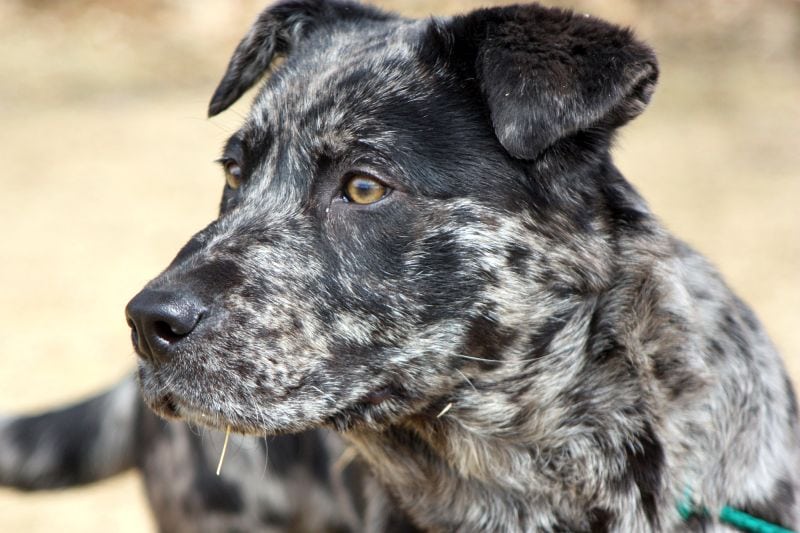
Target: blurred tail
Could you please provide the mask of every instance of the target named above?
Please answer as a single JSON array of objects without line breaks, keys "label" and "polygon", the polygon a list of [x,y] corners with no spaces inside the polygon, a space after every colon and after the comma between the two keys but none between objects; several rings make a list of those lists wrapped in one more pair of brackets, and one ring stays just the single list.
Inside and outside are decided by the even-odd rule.
[{"label": "blurred tail", "polygon": [[131,376],[104,393],[70,406],[30,416],[0,417],[0,484],[24,490],[38,490],[72,486],[94,482],[116,474],[134,466],[135,462],[134,446],[137,420],[141,402],[135,380]]}]

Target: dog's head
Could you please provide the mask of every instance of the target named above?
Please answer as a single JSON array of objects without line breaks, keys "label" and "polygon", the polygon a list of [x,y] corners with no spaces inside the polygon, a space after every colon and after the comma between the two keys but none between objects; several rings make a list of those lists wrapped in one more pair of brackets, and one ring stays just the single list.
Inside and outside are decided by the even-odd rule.
[{"label": "dog's head", "polygon": [[269,433],[300,430],[317,425],[383,424],[434,407],[473,375],[502,371],[504,360],[535,356],[556,321],[584,294],[600,291],[610,278],[611,233],[637,224],[641,206],[608,162],[607,149],[614,129],[638,114],[648,102],[658,72],[653,53],[624,30],[590,17],[533,5],[481,10],[451,19],[407,20],[352,3],[300,0],[280,3],[263,12],[235,52],[209,107],[210,116],[222,112],[269,71],[244,125],[228,141],[221,160],[227,178],[219,218],[194,236],[166,270],[129,303],[127,313],[140,363],[140,378],[145,398],[159,413],[244,432]]}]

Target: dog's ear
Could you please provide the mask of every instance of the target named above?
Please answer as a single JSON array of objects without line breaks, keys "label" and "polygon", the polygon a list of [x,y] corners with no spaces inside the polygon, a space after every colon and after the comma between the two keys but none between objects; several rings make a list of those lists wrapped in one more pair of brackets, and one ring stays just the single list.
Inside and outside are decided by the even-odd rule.
[{"label": "dog's ear", "polygon": [[208,112],[209,117],[216,115],[231,106],[240,96],[257,82],[267,71],[276,55],[287,54],[297,42],[322,26],[344,21],[357,21],[361,19],[386,20],[392,16],[376,9],[345,1],[325,0],[289,0],[280,2],[263,11],[237,47],[228,65],[227,69],[210,102]]},{"label": "dog's ear", "polygon": [[545,8],[534,4],[530,5],[483,9],[445,22],[433,22],[430,34],[445,50],[449,61],[457,62],[477,79],[486,102],[497,138],[512,156],[522,159],[534,159],[544,150],[561,139],[584,130],[604,128],[609,132],[639,114],[649,101],[658,76],[657,62],[651,49],[636,40],[630,31],[594,18],[559,9]]}]

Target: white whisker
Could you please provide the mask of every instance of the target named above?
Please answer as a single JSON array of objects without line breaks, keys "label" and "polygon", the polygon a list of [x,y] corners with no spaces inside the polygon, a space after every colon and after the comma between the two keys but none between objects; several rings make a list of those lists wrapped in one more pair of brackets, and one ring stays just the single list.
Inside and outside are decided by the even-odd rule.
[{"label": "white whisker", "polygon": [[456,370],[463,378],[472,388],[475,392],[478,392],[477,389],[471,381],[461,370],[457,369]]},{"label": "white whisker", "polygon": [[223,446],[218,465],[216,471],[216,475],[219,476],[221,471],[221,469],[226,451],[230,434],[230,426],[227,426],[224,443]]}]

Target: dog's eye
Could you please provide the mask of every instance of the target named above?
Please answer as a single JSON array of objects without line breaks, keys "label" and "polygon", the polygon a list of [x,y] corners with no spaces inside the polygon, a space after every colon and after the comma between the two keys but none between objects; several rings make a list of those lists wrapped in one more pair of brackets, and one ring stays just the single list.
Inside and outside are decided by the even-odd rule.
[{"label": "dog's eye", "polygon": [[347,201],[362,205],[372,204],[382,199],[389,193],[390,189],[378,180],[370,176],[362,174],[357,174],[350,177],[346,183],[344,188],[343,193]]},{"label": "dog's eye", "polygon": [[232,189],[238,189],[241,184],[242,176],[242,170],[239,164],[235,160],[229,159],[222,160],[222,162],[226,178],[227,185]]}]

